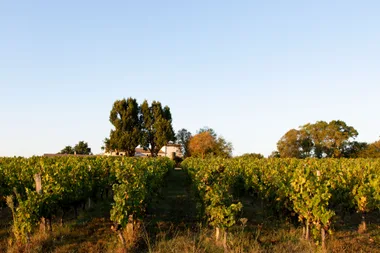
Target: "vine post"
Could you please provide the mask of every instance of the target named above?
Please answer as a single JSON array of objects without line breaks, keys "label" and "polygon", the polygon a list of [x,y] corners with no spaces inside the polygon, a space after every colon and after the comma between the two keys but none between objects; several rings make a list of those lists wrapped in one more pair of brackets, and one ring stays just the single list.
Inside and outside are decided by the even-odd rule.
[{"label": "vine post", "polygon": [[[42,174],[38,173],[34,175],[34,178],[36,187],[36,191],[38,194],[42,194],[42,182],[41,175]],[[46,233],[46,219],[43,217],[41,217],[40,224],[40,231],[44,233]]]}]

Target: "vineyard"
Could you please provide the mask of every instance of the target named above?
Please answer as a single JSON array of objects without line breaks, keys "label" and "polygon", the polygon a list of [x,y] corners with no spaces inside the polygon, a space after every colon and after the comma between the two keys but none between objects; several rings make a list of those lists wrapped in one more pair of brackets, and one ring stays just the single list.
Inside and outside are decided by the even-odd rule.
[{"label": "vineyard", "polygon": [[[161,227],[164,220],[174,222],[177,226],[185,221],[189,227],[195,230],[194,225],[201,224],[210,232],[206,237],[211,238],[215,249],[200,249],[196,252],[211,252],[218,251],[247,252],[244,248],[237,249],[235,238],[243,235],[236,231],[246,228],[244,236],[256,235],[253,241],[257,244],[257,252],[274,251],[263,239],[269,237],[259,234],[264,223],[258,219],[283,221],[296,230],[301,230],[299,242],[308,242],[312,251],[329,249],[328,245],[341,224],[358,213],[361,219],[357,224],[354,232],[358,235],[372,234],[370,248],[373,253],[380,247],[380,222],[376,217],[380,218],[380,159],[293,159],[217,158],[203,159],[189,158],[182,162],[182,171],[174,170],[174,162],[167,159],[112,157],[68,157],[0,158],[0,201],[1,211],[10,210],[8,246],[18,245],[19,249],[30,250],[32,237],[40,232],[54,238],[54,230],[77,218],[80,214],[99,208],[100,203],[109,203],[108,215],[104,218],[113,224],[107,228],[117,238],[118,250],[152,251],[148,238],[142,239],[148,246],[132,245],[129,239],[131,235],[143,237],[138,231],[145,231],[145,236],[160,238],[157,230],[148,227]],[[205,239],[202,243],[210,241]]]},{"label": "vineyard", "polygon": [[321,160],[315,159],[238,159],[212,159],[208,160],[196,159],[189,159],[183,162],[183,166],[187,169],[192,180],[197,189],[199,198],[203,207],[203,212],[210,225],[216,228],[216,239],[219,240],[221,230],[224,234],[223,245],[227,248],[227,230],[235,224],[243,206],[238,197],[247,193],[253,198],[263,199],[268,204],[267,212],[298,217],[299,223],[303,225],[303,237],[309,241],[311,231],[315,240],[325,248],[326,233],[332,234],[332,226],[336,219],[336,213],[343,214],[355,211],[361,214],[362,220],[359,231],[363,232],[367,229],[365,217],[367,213],[380,210],[380,161],[365,159],[325,159]]},{"label": "vineyard", "polygon": [[29,159],[19,158],[4,158],[0,160],[0,172],[1,186],[0,196],[2,201],[1,205],[6,205],[11,209],[13,220],[12,233],[17,243],[28,244],[32,233],[36,229],[36,225],[40,223],[40,230],[46,232],[52,230],[52,219],[58,219],[62,225],[66,213],[72,210],[77,217],[78,207],[91,206],[91,200],[107,195],[112,191],[113,201],[110,213],[110,218],[114,223],[113,229],[118,235],[122,244],[126,243],[121,231],[127,227],[128,223],[133,223],[133,219],[140,218],[144,213],[145,208],[149,201],[159,189],[168,170],[175,165],[168,159],[109,158],[78,158],[74,157],[48,158],[33,157]]}]

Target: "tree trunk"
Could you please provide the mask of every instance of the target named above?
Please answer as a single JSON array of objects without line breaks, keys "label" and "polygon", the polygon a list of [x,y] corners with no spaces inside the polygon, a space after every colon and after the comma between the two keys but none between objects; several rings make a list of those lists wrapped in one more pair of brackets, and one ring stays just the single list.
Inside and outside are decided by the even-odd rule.
[{"label": "tree trunk", "polygon": [[133,215],[129,215],[128,220],[128,221],[127,228],[126,226],[128,236],[131,237],[133,236]]},{"label": "tree trunk", "polygon": [[46,233],[46,219],[43,217],[41,217],[40,222],[40,232],[45,233]]},{"label": "tree trunk", "polygon": [[50,218],[48,219],[49,229],[50,234],[52,231],[52,219]]},{"label": "tree trunk", "polygon": [[60,218],[60,226],[62,227],[64,223],[64,219],[65,213],[64,209],[62,209],[62,216]]}]

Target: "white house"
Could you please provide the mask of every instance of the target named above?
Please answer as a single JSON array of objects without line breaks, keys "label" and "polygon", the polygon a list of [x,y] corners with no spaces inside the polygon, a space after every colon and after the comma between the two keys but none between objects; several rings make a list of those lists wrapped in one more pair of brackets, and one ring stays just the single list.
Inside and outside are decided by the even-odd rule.
[{"label": "white house", "polygon": [[[183,155],[181,149],[182,148],[180,144],[176,144],[168,143],[168,144],[162,147],[158,153],[158,156],[173,158],[176,156],[179,157],[183,157]],[[146,157],[151,156],[151,154],[149,150],[145,150],[142,148],[139,148],[139,147],[135,149],[135,156],[138,157]],[[111,156],[125,156],[125,152],[121,151],[119,152],[114,151],[110,152],[106,152],[102,155]]]}]

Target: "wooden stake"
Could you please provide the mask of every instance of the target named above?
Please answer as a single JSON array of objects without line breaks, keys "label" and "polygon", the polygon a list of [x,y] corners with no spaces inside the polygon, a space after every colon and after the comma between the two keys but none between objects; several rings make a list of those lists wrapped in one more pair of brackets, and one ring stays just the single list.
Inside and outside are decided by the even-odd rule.
[{"label": "wooden stake", "polygon": [[[34,175],[34,178],[36,186],[36,191],[38,194],[42,194],[42,183],[41,174],[39,173]],[[40,231],[44,233],[46,233],[46,219],[43,217],[41,217],[40,226]]]},{"label": "wooden stake", "polygon": [[305,239],[308,240],[309,240],[309,223],[310,222],[306,221],[306,230]]},{"label": "wooden stake", "polygon": [[227,232],[228,231],[224,230],[223,239],[223,247],[225,252],[227,252]]},{"label": "wooden stake", "polygon": [[216,227],[215,230],[215,238],[216,242],[218,242],[220,238],[220,231],[219,227]]},{"label": "wooden stake", "polygon": [[133,236],[133,215],[129,215],[128,220],[128,221],[127,228],[126,226],[128,236]]},{"label": "wooden stake", "polygon": [[323,228],[321,228],[321,234],[322,248],[323,252],[326,252],[325,237],[325,229]]}]

